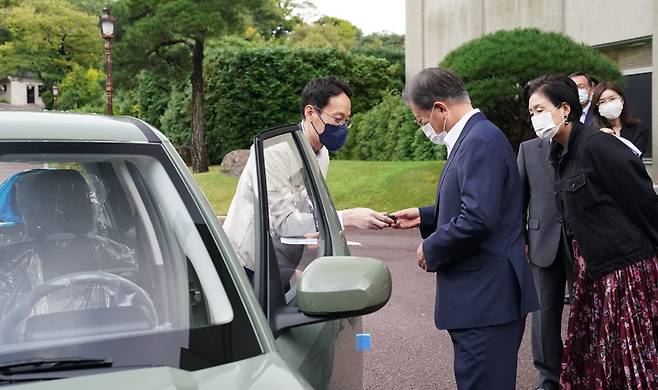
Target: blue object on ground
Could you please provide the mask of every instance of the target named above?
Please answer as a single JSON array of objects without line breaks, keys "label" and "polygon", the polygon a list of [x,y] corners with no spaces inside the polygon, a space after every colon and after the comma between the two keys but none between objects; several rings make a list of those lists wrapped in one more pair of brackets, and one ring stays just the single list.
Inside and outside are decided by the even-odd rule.
[{"label": "blue object on ground", "polygon": [[369,352],[371,349],[371,335],[368,333],[359,333],[361,334],[356,334],[356,350],[359,351],[365,351]]}]

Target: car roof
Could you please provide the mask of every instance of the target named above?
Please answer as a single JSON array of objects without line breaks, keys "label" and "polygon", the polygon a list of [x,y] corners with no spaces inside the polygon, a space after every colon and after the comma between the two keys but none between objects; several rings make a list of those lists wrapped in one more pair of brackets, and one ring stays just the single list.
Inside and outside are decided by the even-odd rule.
[{"label": "car roof", "polygon": [[51,141],[99,141],[122,142],[161,142],[165,139],[159,132],[141,120],[132,117],[53,112],[0,111],[0,141],[8,140]]}]

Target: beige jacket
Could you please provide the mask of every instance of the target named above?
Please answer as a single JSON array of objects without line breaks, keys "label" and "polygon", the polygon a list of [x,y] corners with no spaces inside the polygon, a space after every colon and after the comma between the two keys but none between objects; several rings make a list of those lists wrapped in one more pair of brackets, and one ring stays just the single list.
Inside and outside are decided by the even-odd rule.
[{"label": "beige jacket", "polygon": [[[301,174],[308,171],[303,166],[298,155],[287,142],[281,142],[273,145],[264,144],[264,150],[270,223],[270,231],[281,237],[302,236],[306,233],[316,232],[316,227],[310,201],[306,195]],[[226,218],[223,227],[237,254],[241,264],[245,267],[254,270],[255,266],[255,245],[254,208],[257,203],[257,179],[253,145],[250,155],[239,180],[235,195],[232,201]],[[330,158],[327,150],[324,146],[317,155],[317,159],[322,175],[326,179]]]}]

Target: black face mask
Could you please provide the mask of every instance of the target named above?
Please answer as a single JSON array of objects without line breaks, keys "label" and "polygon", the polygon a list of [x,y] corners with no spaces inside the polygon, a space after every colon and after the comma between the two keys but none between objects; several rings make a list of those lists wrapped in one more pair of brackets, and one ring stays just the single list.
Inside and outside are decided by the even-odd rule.
[{"label": "black face mask", "polygon": [[348,129],[346,125],[338,126],[330,124],[325,124],[325,128],[323,133],[319,133],[313,124],[311,123],[314,129],[319,136],[319,139],[322,145],[323,145],[330,151],[336,151],[340,149],[345,143],[347,138],[348,133]]}]

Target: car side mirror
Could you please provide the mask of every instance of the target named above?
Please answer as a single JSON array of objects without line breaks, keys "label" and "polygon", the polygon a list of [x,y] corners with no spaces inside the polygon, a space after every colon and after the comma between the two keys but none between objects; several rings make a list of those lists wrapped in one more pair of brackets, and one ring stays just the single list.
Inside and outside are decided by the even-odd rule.
[{"label": "car side mirror", "polygon": [[306,315],[339,318],[369,314],[383,307],[388,301],[391,295],[392,283],[390,272],[383,262],[371,258],[341,256],[317,258],[307,267],[297,284],[298,309]]},{"label": "car side mirror", "polygon": [[391,295],[392,283],[390,272],[384,263],[376,259],[346,256],[320,257],[313,261],[306,269],[297,283],[297,307],[286,306],[282,307],[275,313],[272,328],[276,338],[287,329],[330,320],[365,315],[377,311],[387,303]]}]

